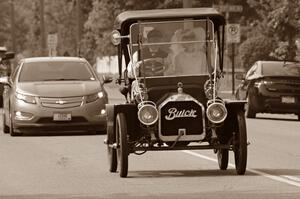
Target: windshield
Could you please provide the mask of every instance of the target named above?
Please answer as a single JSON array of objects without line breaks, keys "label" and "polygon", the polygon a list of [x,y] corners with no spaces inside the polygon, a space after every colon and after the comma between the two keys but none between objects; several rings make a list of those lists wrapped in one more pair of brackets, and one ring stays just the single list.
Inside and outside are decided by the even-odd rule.
[{"label": "windshield", "polygon": [[48,61],[50,62],[44,61],[46,62],[38,62],[24,63],[21,69],[19,77],[19,82],[23,82],[44,81],[62,81],[81,80],[81,81],[96,80],[93,74],[90,70],[87,64],[83,62],[60,61]]},{"label": "windshield", "polygon": [[290,63],[286,64],[282,63],[277,64],[269,63],[265,63],[262,67],[262,74],[265,76],[293,76],[300,77],[300,64],[298,63]]},{"label": "windshield", "polygon": [[214,41],[214,36],[213,23],[209,20],[184,20],[180,21],[155,22],[143,23],[137,23],[132,25],[130,29],[130,39],[131,45],[129,50],[132,55],[132,60],[136,59],[143,63],[140,67],[139,75],[152,76],[186,75],[207,74],[212,71],[214,55],[216,53],[213,47]]}]

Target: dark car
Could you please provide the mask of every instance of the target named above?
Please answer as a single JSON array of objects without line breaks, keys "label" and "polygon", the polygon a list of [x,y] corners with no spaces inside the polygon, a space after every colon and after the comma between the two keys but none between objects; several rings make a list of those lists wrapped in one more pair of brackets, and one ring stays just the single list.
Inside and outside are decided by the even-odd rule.
[{"label": "dark car", "polygon": [[12,136],[24,133],[43,132],[53,132],[57,133],[66,132],[97,132],[106,130],[106,114],[105,105],[108,101],[107,93],[104,89],[103,84],[106,80],[100,80],[98,76],[88,62],[84,58],[70,57],[36,57],[22,59],[10,77],[1,78],[1,83],[5,85],[3,97],[4,98],[3,127],[5,133],[10,133]]},{"label": "dark car", "polygon": [[239,99],[243,99],[247,100],[246,111],[246,116],[249,118],[255,118],[257,113],[280,113],[295,114],[298,116],[298,120],[300,120],[300,63],[293,62],[275,61],[257,61],[249,70],[236,91],[236,97]]},{"label": "dark car", "polygon": [[243,175],[246,171],[247,155],[247,136],[243,101],[232,101],[219,98],[217,85],[221,80],[223,67],[224,35],[225,18],[213,8],[189,8],[187,9],[176,9],[128,11],[119,14],[115,22],[115,29],[112,33],[112,41],[119,49],[119,74],[118,81],[121,85],[121,92],[127,100],[122,104],[110,104],[106,105],[107,119],[107,138],[104,142],[107,144],[110,172],[116,172],[119,165],[120,177],[126,177],[128,173],[128,154],[141,155],[148,151],[209,149],[214,151],[217,155],[220,169],[227,170],[229,151],[233,151],[237,174]]}]

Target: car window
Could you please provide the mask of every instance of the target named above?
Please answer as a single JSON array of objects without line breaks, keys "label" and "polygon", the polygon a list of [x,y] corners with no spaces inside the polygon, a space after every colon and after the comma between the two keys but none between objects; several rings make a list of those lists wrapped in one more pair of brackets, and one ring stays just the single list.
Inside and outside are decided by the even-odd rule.
[{"label": "car window", "polygon": [[11,78],[10,78],[12,82],[15,82],[16,78],[17,75],[19,70],[20,70],[20,66],[23,64],[20,63],[16,68],[11,75]]},{"label": "car window", "polygon": [[256,62],[249,70],[246,75],[246,79],[250,79],[248,78],[255,74],[257,74],[257,71],[258,65]]},{"label": "car window", "polygon": [[290,63],[286,64],[282,63],[265,63],[262,68],[262,72],[264,76],[295,76],[300,77],[300,64],[294,63]]},{"label": "car window", "polygon": [[46,62],[38,62],[24,63],[20,72],[19,79],[20,82],[43,81],[68,81],[75,80],[88,81],[96,79],[93,74],[88,64],[83,62],[61,61],[53,61],[49,62],[45,61]]}]

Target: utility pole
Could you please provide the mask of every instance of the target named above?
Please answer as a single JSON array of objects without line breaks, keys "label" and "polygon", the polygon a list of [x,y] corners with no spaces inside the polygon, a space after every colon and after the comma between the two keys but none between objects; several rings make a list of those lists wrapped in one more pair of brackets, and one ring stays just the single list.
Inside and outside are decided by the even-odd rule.
[{"label": "utility pole", "polygon": [[44,56],[46,53],[46,45],[45,30],[44,15],[44,0],[40,0],[40,18],[41,22],[40,20],[41,36],[41,41],[42,55]]},{"label": "utility pole", "polygon": [[192,8],[192,6],[193,0],[182,0],[183,2],[183,8]]},{"label": "utility pole", "polygon": [[81,15],[80,0],[77,0],[76,3],[77,23],[77,27],[76,42],[76,50],[77,56],[80,56],[80,49],[81,33]]},{"label": "utility pole", "polygon": [[13,0],[10,0],[10,9],[11,25],[11,31],[12,47],[12,51],[15,52],[16,52],[16,48],[15,35],[15,21],[14,4]]}]

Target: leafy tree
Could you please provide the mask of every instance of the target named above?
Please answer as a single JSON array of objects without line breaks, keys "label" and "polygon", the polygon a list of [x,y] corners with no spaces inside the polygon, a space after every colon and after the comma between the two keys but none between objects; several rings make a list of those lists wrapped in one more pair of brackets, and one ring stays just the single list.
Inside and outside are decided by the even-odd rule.
[{"label": "leafy tree", "polygon": [[0,25],[1,23],[0,30],[0,46],[7,46],[8,44],[8,39],[10,36],[9,34],[10,32],[6,30],[10,30],[10,20],[9,6],[8,2],[3,2],[5,1],[1,2],[0,3],[0,10],[1,8],[0,17]]},{"label": "leafy tree", "polygon": [[276,41],[276,46],[269,52],[271,56],[277,59],[282,60],[294,60],[296,52],[295,54],[296,49],[295,42],[296,38],[299,33],[300,23],[300,2],[297,0],[248,0],[248,4],[255,9],[259,17],[255,22],[254,28],[257,28],[261,33],[267,37],[271,37]]},{"label": "leafy tree", "polygon": [[111,56],[116,54],[116,48],[111,44],[110,39],[110,34],[113,28],[114,21],[117,15],[126,10],[154,9],[162,5],[164,1],[160,0],[152,1],[142,0],[131,0],[127,1],[119,0],[114,1],[106,0],[93,0],[93,7],[85,24],[85,33],[83,41],[84,48],[87,49],[85,56],[89,56],[90,61],[94,59],[98,56]]},{"label": "leafy tree", "polygon": [[275,44],[274,40],[269,37],[264,36],[260,35],[261,36],[251,37],[241,44],[240,48],[239,49],[239,54],[242,61],[242,65],[247,71],[252,64],[256,61],[258,60],[275,59],[271,57],[270,56],[269,52],[273,50],[275,46]]},{"label": "leafy tree", "polygon": [[[23,53],[25,57],[34,56],[38,56],[43,54],[43,50],[41,46],[41,40],[40,19],[40,8],[39,1],[28,1],[24,2],[23,6],[26,5],[30,7],[32,9],[28,9],[29,13],[24,13],[23,17],[25,18],[25,23],[24,23],[28,28],[28,33],[24,35],[27,41],[23,50]],[[22,7],[20,3],[20,7],[17,8],[17,11],[22,10]]]}]

